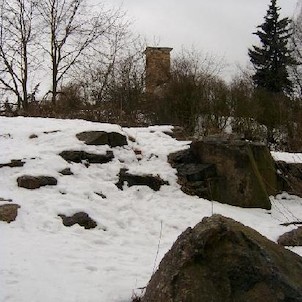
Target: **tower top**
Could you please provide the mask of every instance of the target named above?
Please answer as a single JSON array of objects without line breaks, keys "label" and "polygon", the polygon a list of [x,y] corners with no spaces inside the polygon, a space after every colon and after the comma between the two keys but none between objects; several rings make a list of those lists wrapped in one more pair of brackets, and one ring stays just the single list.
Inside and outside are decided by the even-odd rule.
[{"label": "tower top", "polygon": [[170,53],[173,49],[174,48],[166,47],[146,47],[146,51],[145,49],[144,54],[146,54],[152,52],[159,52]]}]

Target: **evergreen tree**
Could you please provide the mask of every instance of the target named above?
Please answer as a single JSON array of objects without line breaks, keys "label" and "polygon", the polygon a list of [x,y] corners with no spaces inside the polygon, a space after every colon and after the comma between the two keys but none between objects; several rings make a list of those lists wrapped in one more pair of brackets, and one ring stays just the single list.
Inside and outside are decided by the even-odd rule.
[{"label": "evergreen tree", "polygon": [[291,55],[291,52],[288,48],[288,41],[291,36],[290,21],[287,17],[280,20],[278,11],[281,9],[276,5],[277,0],[272,0],[264,20],[264,23],[257,27],[258,29],[255,34],[260,38],[261,43],[261,47],[253,46],[253,49],[249,49],[249,53],[250,59],[256,71],[252,78],[257,88],[263,88],[269,92],[278,93],[287,93],[292,91],[292,84],[289,78],[287,67],[295,63],[295,62]]}]

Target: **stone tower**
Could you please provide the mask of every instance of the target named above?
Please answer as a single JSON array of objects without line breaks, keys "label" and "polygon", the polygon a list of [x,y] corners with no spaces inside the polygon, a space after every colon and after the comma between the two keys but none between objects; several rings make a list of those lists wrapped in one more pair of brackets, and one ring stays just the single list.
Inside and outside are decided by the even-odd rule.
[{"label": "stone tower", "polygon": [[146,93],[150,94],[154,94],[156,91],[156,89],[161,89],[162,85],[168,82],[170,77],[170,53],[173,48],[163,47],[147,47],[144,53],[146,57],[146,76],[145,81]]}]

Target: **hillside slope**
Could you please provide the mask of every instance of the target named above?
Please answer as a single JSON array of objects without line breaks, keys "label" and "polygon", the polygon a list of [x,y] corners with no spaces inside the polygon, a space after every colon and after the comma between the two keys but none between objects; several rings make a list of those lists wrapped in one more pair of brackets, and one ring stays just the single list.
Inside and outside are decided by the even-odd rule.
[{"label": "hillside slope", "polygon": [[[78,120],[61,120],[37,118],[10,118],[0,117],[0,164],[7,163],[13,159],[25,162],[23,167],[0,167],[0,205],[14,203],[20,205],[16,220],[10,223],[0,222],[0,301],[13,302],[41,301],[46,302],[60,301],[65,302],[123,302],[130,301],[133,291],[140,293],[139,288],[145,286],[157,265],[179,235],[189,226],[193,226],[204,217],[217,213],[227,216],[255,229],[275,242],[280,235],[295,228],[294,226],[280,226],[280,223],[302,220],[302,199],[285,193],[272,199],[272,211],[258,209],[243,209],[185,195],[177,183],[176,171],[167,163],[167,154],[186,148],[189,142],[179,142],[163,132],[171,131],[171,126],[160,126],[145,128],[122,128],[116,125],[102,124]],[[75,137],[77,133],[90,130],[115,131],[128,136],[128,146],[116,147],[86,145]],[[126,168],[133,174],[146,174],[158,175],[170,185],[163,185],[159,191],[155,191],[145,186],[124,186],[123,190],[117,189],[118,175],[121,168]],[[92,153],[104,154],[111,150],[114,156],[113,160],[105,164],[67,163],[58,153],[67,150],[80,150]],[[56,186],[47,186],[34,190],[17,187],[17,178],[25,174],[34,176],[45,175],[55,177],[58,182]],[[70,215],[83,211],[98,223],[96,228],[87,230],[77,224],[66,228],[58,214]],[[274,157],[293,159],[289,154],[273,153]],[[58,172],[68,167],[74,175],[63,175]],[[294,248],[295,252],[302,255],[302,248]],[[300,155],[296,153],[296,160],[302,159]]]}]

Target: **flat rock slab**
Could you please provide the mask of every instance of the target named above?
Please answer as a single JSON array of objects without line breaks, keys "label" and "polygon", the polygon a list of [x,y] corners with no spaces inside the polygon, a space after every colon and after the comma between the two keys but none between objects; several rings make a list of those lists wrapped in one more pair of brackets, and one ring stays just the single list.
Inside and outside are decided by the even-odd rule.
[{"label": "flat rock slab", "polygon": [[35,189],[39,188],[43,186],[49,186],[47,185],[53,186],[57,185],[57,179],[53,177],[49,176],[36,176],[24,175],[20,177],[18,177],[17,182],[19,187],[22,187],[28,189]]},{"label": "flat rock slab", "polygon": [[20,208],[20,205],[16,204],[3,204],[5,205],[0,205],[0,221],[3,221],[9,223],[13,221],[15,221],[16,218],[18,213],[18,209]]},{"label": "flat rock slab", "polygon": [[179,236],[169,252],[165,255],[159,266],[159,270],[152,276],[141,302],[200,302],[204,301],[221,302],[255,302],[278,302],[285,301],[302,302],[302,257],[269,240],[254,230],[228,218],[218,215],[214,215],[209,218],[205,218],[193,228],[189,228]]},{"label": "flat rock slab", "polygon": [[278,244],[285,246],[302,246],[302,227],[298,227],[298,228],[284,234],[280,236],[278,240]]},{"label": "flat rock slab", "polygon": [[97,224],[87,213],[83,212],[78,212],[71,216],[67,216],[63,214],[59,214],[58,216],[62,218],[63,223],[66,227],[70,227],[74,225],[75,224],[77,224],[85,228],[86,229],[91,229],[96,227],[97,225]]},{"label": "flat rock slab", "polygon": [[121,169],[119,175],[119,180],[116,184],[116,185],[120,190],[124,190],[123,189],[124,182],[127,182],[128,186],[128,187],[135,186],[147,186],[151,188],[151,189],[155,191],[159,191],[162,185],[168,185],[170,184],[166,181],[162,180],[159,176],[154,176],[149,174],[141,175],[135,175],[128,172],[127,173],[127,169]]},{"label": "flat rock slab", "polygon": [[114,157],[113,152],[111,151],[107,151],[106,154],[97,154],[89,153],[84,151],[80,151],[66,150],[68,151],[64,151],[59,154],[62,158],[68,162],[82,163],[83,162],[94,163],[98,163],[102,164],[110,162]]},{"label": "flat rock slab", "polygon": [[93,131],[92,131],[87,131],[76,134],[76,137],[83,142],[88,145],[108,145],[111,147],[123,146],[128,144],[126,136],[116,132]]},{"label": "flat rock slab", "polygon": [[24,162],[21,160],[11,160],[11,162],[2,164],[0,164],[0,168],[7,167],[13,168],[16,167],[23,167],[25,163],[26,162]]}]

